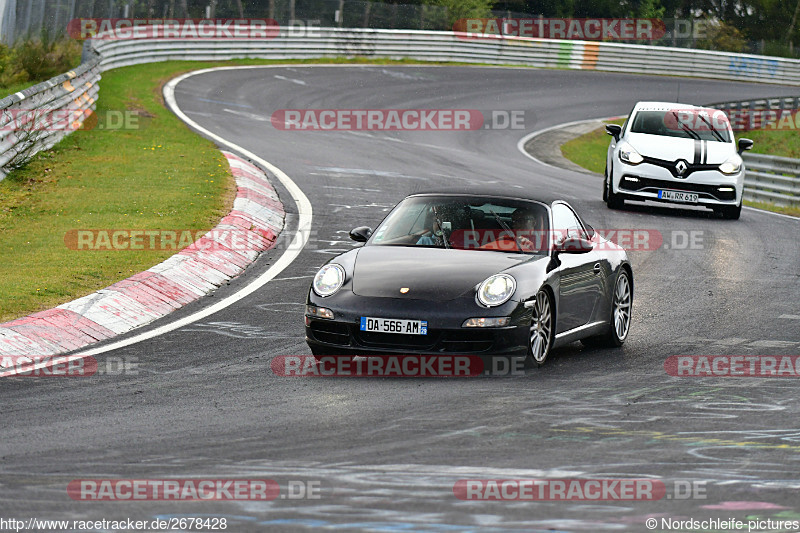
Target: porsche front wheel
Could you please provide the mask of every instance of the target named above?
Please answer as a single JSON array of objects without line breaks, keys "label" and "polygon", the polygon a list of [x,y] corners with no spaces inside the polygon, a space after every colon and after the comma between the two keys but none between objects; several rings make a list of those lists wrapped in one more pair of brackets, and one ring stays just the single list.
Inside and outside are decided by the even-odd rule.
[{"label": "porsche front wheel", "polygon": [[540,366],[546,361],[548,355],[552,344],[553,334],[553,308],[551,299],[549,293],[545,290],[540,290],[533,301],[531,322],[529,338],[529,353],[534,362]]}]

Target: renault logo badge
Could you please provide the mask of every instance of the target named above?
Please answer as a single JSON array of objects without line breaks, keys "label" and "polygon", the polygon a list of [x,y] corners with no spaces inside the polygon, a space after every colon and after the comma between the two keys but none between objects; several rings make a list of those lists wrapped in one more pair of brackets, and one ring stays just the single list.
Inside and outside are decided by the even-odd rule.
[{"label": "renault logo badge", "polygon": [[676,174],[679,176],[683,176],[683,175],[686,171],[688,169],[688,165],[686,161],[682,160],[678,160],[675,165]]},{"label": "renault logo badge", "polygon": [[400,293],[403,294],[404,294],[408,293],[410,289],[408,287],[404,287],[400,289]]}]

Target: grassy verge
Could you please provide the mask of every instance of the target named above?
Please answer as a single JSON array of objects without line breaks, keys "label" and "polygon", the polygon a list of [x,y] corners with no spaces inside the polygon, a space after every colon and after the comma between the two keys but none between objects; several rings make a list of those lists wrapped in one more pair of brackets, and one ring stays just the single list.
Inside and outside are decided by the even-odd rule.
[{"label": "grassy verge", "polygon": [[797,217],[800,217],[800,207],[783,207],[774,205],[774,204],[762,202],[756,202],[744,200],[744,205],[760,209],[779,213]]},{"label": "grassy verge", "polygon": [[159,88],[164,81],[197,65],[160,63],[126,68],[110,72],[103,76],[97,114],[100,120],[110,112],[138,112],[138,129],[97,129],[75,132],[50,151],[41,153],[25,167],[15,170],[0,185],[0,322],[54,306],[92,292],[149,267],[172,255],[175,251],[81,251],[68,249],[63,238],[70,229],[210,229],[229,209],[236,188],[223,157],[212,143],[194,134],[162,105]]},{"label": "grassy verge", "polygon": [[32,83],[30,82],[26,82],[22,83],[18,83],[9,85],[0,89],[0,99],[2,99],[32,86],[39,82]]},{"label": "grassy verge", "polygon": [[[589,170],[600,174],[604,172],[606,155],[609,142],[609,137],[602,127],[567,142],[561,147],[562,155],[571,161]],[[736,138],[744,137],[752,139],[755,144],[752,152],[787,157],[800,158],[800,138],[795,131],[781,131],[759,130],[737,134]],[[794,216],[800,216],[800,208],[794,207],[782,207],[762,202],[752,202],[745,200],[743,205]],[[624,120],[608,122],[622,124]]]},{"label": "grassy verge", "polygon": [[751,139],[755,144],[751,152],[768,155],[772,155],[795,158],[800,158],[800,136],[796,130],[757,130],[738,133],[735,136],[737,140],[743,137]]},{"label": "grassy verge", "polygon": [[[605,160],[610,138],[603,127],[594,130],[569,141],[561,146],[561,151],[563,156],[573,162],[593,172],[603,174],[605,166]],[[618,119],[604,122],[622,125],[626,119]]]},{"label": "grassy verge", "polygon": [[[175,251],[81,251],[68,249],[63,240],[67,231],[78,229],[210,229],[230,209],[236,188],[223,157],[212,143],[193,133],[163,106],[160,87],[168,80],[184,72],[216,66],[262,64],[432,64],[412,60],[332,59],[297,61],[242,60],[214,63],[181,61],[134,66],[107,72],[103,76],[97,114],[101,121],[111,113],[138,113],[138,129],[95,129],[75,132],[49,151],[41,153],[24,167],[14,171],[0,183],[0,323],[78,298],[152,266],[172,255]],[[5,88],[10,94],[30,86],[29,82]]]},{"label": "grassy verge", "polygon": [[47,32],[42,35],[24,40],[16,43],[10,47],[0,42],[0,99],[8,95],[51,78],[76,67],[80,64],[82,52],[82,42],[67,37],[63,37],[53,40],[48,37]]}]

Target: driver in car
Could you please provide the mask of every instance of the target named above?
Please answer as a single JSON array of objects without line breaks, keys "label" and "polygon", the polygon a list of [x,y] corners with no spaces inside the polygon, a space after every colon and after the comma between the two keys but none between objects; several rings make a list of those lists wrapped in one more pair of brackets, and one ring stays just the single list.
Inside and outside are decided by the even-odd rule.
[{"label": "driver in car", "polygon": [[543,230],[543,225],[535,213],[526,208],[518,208],[512,213],[510,229],[504,226],[498,237],[495,241],[484,244],[480,249],[533,252],[538,250],[542,247],[533,241],[538,241],[544,237],[544,235],[536,236],[536,230]]},{"label": "driver in car", "polygon": [[536,215],[531,210],[524,208],[518,208],[512,215],[512,230],[514,231],[517,243],[522,250],[528,252],[538,250],[537,245],[530,239],[534,238],[534,233],[537,229],[541,229],[541,226]]},{"label": "driver in car", "polygon": [[415,245],[428,246],[442,246],[443,242],[443,232],[439,226],[438,222],[434,217],[431,230],[427,233],[421,236]]}]

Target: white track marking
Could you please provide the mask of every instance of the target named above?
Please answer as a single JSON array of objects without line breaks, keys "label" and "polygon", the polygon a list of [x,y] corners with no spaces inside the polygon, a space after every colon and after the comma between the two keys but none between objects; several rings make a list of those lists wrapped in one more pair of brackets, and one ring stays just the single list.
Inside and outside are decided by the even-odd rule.
[{"label": "white track marking", "polygon": [[[312,206],[307,197],[291,178],[278,168],[255,154],[219,136],[204,128],[190,118],[178,107],[175,97],[175,88],[181,82],[191,77],[211,72],[240,69],[265,68],[264,66],[245,66],[241,67],[224,67],[194,71],[175,78],[164,86],[164,97],[168,106],[183,122],[214,141],[218,144],[254,161],[277,177],[290,194],[296,204],[298,212],[298,227],[292,242],[276,262],[266,271],[247,285],[216,303],[178,320],[128,338],[68,356],[54,356],[43,363],[25,368],[25,372],[43,368],[59,363],[80,359],[118,349],[165,334],[202,319],[228,307],[256,291],[272,280],[292,263],[304,248],[309,239],[312,222]],[[0,377],[11,376],[22,373],[17,370],[6,372],[0,372]]]},{"label": "white track marking", "polygon": [[758,213],[771,215],[793,220],[796,221],[800,221],[800,218],[793,216],[775,212],[765,210],[745,205],[743,209],[749,210]]},{"label": "white track marking", "polygon": [[[599,121],[609,120],[609,116],[608,117],[600,118],[585,120],[579,120],[555,125],[541,130],[535,131],[526,135],[518,141],[517,146],[518,150],[525,156],[542,165],[551,168],[560,168],[542,161],[527,152],[524,148],[525,144],[531,139],[538,136],[553,130],[580,124]],[[614,119],[618,117],[610,117]]]}]

